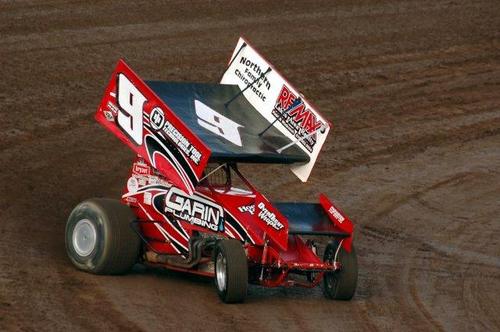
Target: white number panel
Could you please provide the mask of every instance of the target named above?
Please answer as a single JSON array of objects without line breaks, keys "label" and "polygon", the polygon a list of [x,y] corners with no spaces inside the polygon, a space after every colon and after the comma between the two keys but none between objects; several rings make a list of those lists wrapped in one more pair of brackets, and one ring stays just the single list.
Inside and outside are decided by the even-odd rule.
[{"label": "white number panel", "polygon": [[195,100],[195,107],[196,113],[198,117],[198,124],[204,128],[224,138],[230,142],[241,147],[242,143],[238,128],[242,126],[212,109],[198,100]]},{"label": "white number panel", "polygon": [[133,84],[125,75],[120,73],[118,74],[117,93],[117,101],[119,108],[117,119],[119,127],[128,134],[137,145],[141,145],[143,140],[143,106],[147,99],[145,97]]}]

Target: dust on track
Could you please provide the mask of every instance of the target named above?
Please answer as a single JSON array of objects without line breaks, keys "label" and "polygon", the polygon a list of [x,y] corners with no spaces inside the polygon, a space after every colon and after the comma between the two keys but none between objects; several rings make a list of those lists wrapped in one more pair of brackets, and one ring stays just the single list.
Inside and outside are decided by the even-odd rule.
[{"label": "dust on track", "polygon": [[[333,328],[352,330],[500,330],[500,261],[500,55],[500,6],[497,1],[362,1],[354,5],[349,1],[281,4],[276,2],[219,2],[210,5],[175,2],[154,5],[147,1],[123,2],[41,1],[0,2],[0,156],[2,192],[0,203],[0,330],[60,330],[259,329],[324,330]],[[91,196],[118,197],[133,154],[93,121],[93,114],[116,60],[123,57],[142,78],[167,80],[216,82],[240,33],[246,37],[324,112],[335,126],[308,184],[299,183],[284,167],[267,166],[256,175],[252,165],[242,167],[257,187],[276,200],[309,200],[324,191],[357,221],[356,241],[360,263],[360,278],[356,297],[350,302],[325,301],[320,290],[250,288],[249,300],[243,305],[221,305],[209,280],[178,273],[139,269],[120,277],[95,276],[75,271],[64,254],[64,222],[73,205]]]}]

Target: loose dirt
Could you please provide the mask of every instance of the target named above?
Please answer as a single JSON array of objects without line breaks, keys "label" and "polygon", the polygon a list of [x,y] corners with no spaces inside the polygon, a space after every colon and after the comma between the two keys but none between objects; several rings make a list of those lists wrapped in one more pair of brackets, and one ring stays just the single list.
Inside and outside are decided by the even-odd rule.
[{"label": "loose dirt", "polygon": [[[500,330],[500,6],[499,1],[392,1],[281,2],[274,1],[197,3],[134,1],[42,1],[0,1],[0,248],[0,330],[44,331],[69,330],[145,331],[168,330],[289,330],[293,331],[344,330]],[[67,259],[64,247],[64,226],[69,212],[81,200],[96,196],[119,197],[134,154],[92,119],[117,59],[124,58],[142,78],[178,81],[218,82],[239,35],[244,35],[333,122],[334,127],[308,183],[302,184],[284,167],[242,167],[254,184],[274,200],[313,201],[321,191],[334,199],[355,221],[360,270],[357,294],[350,303],[324,300],[320,290],[250,288],[248,299],[243,305],[221,305],[210,280],[172,272],[137,268],[125,277],[95,276],[77,271]]]}]

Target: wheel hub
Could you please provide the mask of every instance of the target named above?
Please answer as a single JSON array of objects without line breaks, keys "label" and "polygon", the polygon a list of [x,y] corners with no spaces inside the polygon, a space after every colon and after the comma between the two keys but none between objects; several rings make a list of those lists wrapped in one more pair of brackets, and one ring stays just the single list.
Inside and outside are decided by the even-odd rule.
[{"label": "wheel hub", "polygon": [[73,247],[78,255],[84,257],[89,256],[93,251],[95,247],[97,240],[97,234],[96,229],[94,225],[89,219],[83,219],[78,221],[73,231],[72,237],[72,241]]},{"label": "wheel hub", "polygon": [[227,264],[226,259],[220,251],[217,256],[216,263],[216,273],[217,285],[220,291],[224,291],[226,288],[226,277],[227,273],[226,268]]}]

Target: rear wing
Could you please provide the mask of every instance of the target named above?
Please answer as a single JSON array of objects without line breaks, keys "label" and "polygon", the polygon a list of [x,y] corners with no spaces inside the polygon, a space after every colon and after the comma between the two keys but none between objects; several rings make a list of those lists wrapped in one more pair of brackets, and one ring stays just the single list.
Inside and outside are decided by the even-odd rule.
[{"label": "rear wing", "polygon": [[210,156],[211,151],[141,79],[126,65],[124,61],[120,60],[105,90],[104,96],[95,116],[96,120],[115,135],[149,163],[163,174],[167,176],[172,183],[187,193],[192,194],[201,177]]},{"label": "rear wing", "polygon": [[330,130],[331,125],[316,109],[313,105],[309,102],[263,57],[244,39],[240,38],[229,62],[228,67],[221,80],[221,84],[235,84],[239,86],[245,97],[263,117],[292,142],[277,151],[281,152],[293,145],[297,145],[303,152],[309,156],[309,161],[301,164],[292,164],[291,171],[303,182],[307,181],[323,144]]}]

